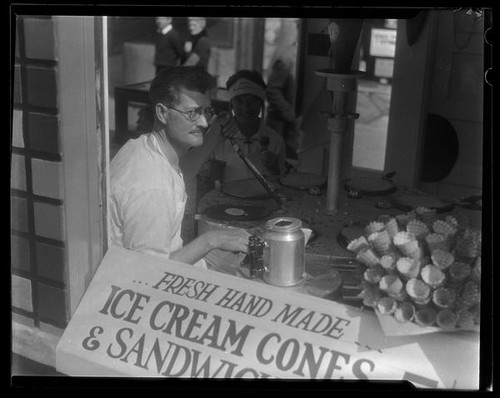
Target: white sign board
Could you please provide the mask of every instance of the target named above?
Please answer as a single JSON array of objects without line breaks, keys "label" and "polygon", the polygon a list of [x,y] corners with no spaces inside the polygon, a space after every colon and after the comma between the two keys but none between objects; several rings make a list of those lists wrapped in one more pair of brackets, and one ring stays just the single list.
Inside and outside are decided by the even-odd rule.
[{"label": "white sign board", "polygon": [[395,57],[396,39],[396,30],[386,29],[381,29],[373,28],[371,31],[371,36],[369,54],[376,57]]},{"label": "white sign board", "polygon": [[56,349],[56,367],[59,372],[77,376],[191,377],[210,378],[266,378],[373,379],[410,380],[419,386],[448,388],[416,341],[393,344],[383,348],[365,343],[361,324],[367,320],[376,326],[372,332],[380,337],[381,331],[374,315],[361,312],[356,308],[257,282],[191,266],[112,246],[106,255]]}]

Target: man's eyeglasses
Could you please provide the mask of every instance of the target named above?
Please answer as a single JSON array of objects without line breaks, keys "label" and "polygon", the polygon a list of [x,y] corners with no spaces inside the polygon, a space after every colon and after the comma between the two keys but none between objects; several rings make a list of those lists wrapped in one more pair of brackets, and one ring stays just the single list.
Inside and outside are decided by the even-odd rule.
[{"label": "man's eyeglasses", "polygon": [[209,107],[204,109],[200,107],[187,111],[183,111],[170,106],[163,104],[168,108],[174,110],[182,114],[188,121],[192,122],[196,122],[203,114],[208,122],[209,121],[210,121],[215,114],[214,109]]}]

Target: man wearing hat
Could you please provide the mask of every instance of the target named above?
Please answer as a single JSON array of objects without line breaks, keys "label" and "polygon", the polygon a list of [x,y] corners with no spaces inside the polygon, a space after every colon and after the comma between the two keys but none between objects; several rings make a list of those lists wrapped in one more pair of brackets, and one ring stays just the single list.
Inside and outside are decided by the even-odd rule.
[{"label": "man wearing hat", "polygon": [[261,76],[257,71],[245,70],[240,70],[230,77],[226,84],[229,93],[231,114],[226,116],[228,120],[223,124],[220,134],[207,133],[202,146],[191,149],[181,161],[185,176],[187,180],[195,177],[207,159],[215,159],[224,163],[223,178],[221,182],[225,183],[235,180],[256,178],[238,155],[233,147],[233,142],[237,144],[243,153],[265,177],[285,175],[286,167],[286,151],[284,139],[263,121],[266,86]]},{"label": "man wearing hat", "polygon": [[[284,174],[286,158],[285,145],[283,138],[263,122],[264,107],[266,92],[266,86],[260,74],[256,71],[240,70],[229,78],[226,84],[230,97],[231,111],[237,126],[236,132],[230,137],[240,148],[245,155],[257,168],[263,174],[267,176],[278,176]],[[224,182],[240,179],[255,178],[236,153],[230,141],[226,140],[218,145],[214,151],[214,158],[226,162],[224,169]]]}]

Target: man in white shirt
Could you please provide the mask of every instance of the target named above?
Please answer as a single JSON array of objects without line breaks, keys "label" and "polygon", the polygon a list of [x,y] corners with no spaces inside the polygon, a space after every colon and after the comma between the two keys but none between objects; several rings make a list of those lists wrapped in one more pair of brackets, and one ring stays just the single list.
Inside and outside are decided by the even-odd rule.
[{"label": "man in white shirt", "polygon": [[234,252],[246,252],[249,234],[245,230],[239,229],[209,231],[199,236],[185,246],[180,236],[186,198],[184,179],[179,162],[189,149],[203,145],[205,133],[217,141],[223,120],[215,120],[209,130],[209,124],[212,120],[210,101],[208,94],[212,80],[209,74],[200,68],[192,67],[174,67],[158,74],[152,82],[149,95],[154,114],[154,122],[153,131],[128,141],[115,156],[110,164],[111,176],[111,240],[113,244],[133,250],[161,256],[189,264],[204,266],[203,257],[214,248]]}]

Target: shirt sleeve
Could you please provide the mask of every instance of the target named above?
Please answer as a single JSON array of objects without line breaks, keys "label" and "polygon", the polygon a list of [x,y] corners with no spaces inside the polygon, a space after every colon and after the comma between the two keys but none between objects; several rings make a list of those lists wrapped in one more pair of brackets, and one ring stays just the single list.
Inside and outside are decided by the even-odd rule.
[{"label": "shirt sleeve", "polygon": [[122,243],[125,248],[136,251],[157,255],[168,258],[171,251],[175,251],[181,247],[173,247],[175,244],[175,237],[180,231],[181,222],[177,219],[176,203],[175,199],[168,191],[159,189],[151,189],[144,191],[131,190],[133,192],[127,192],[127,197],[118,202],[117,209],[118,216],[121,221]]}]

